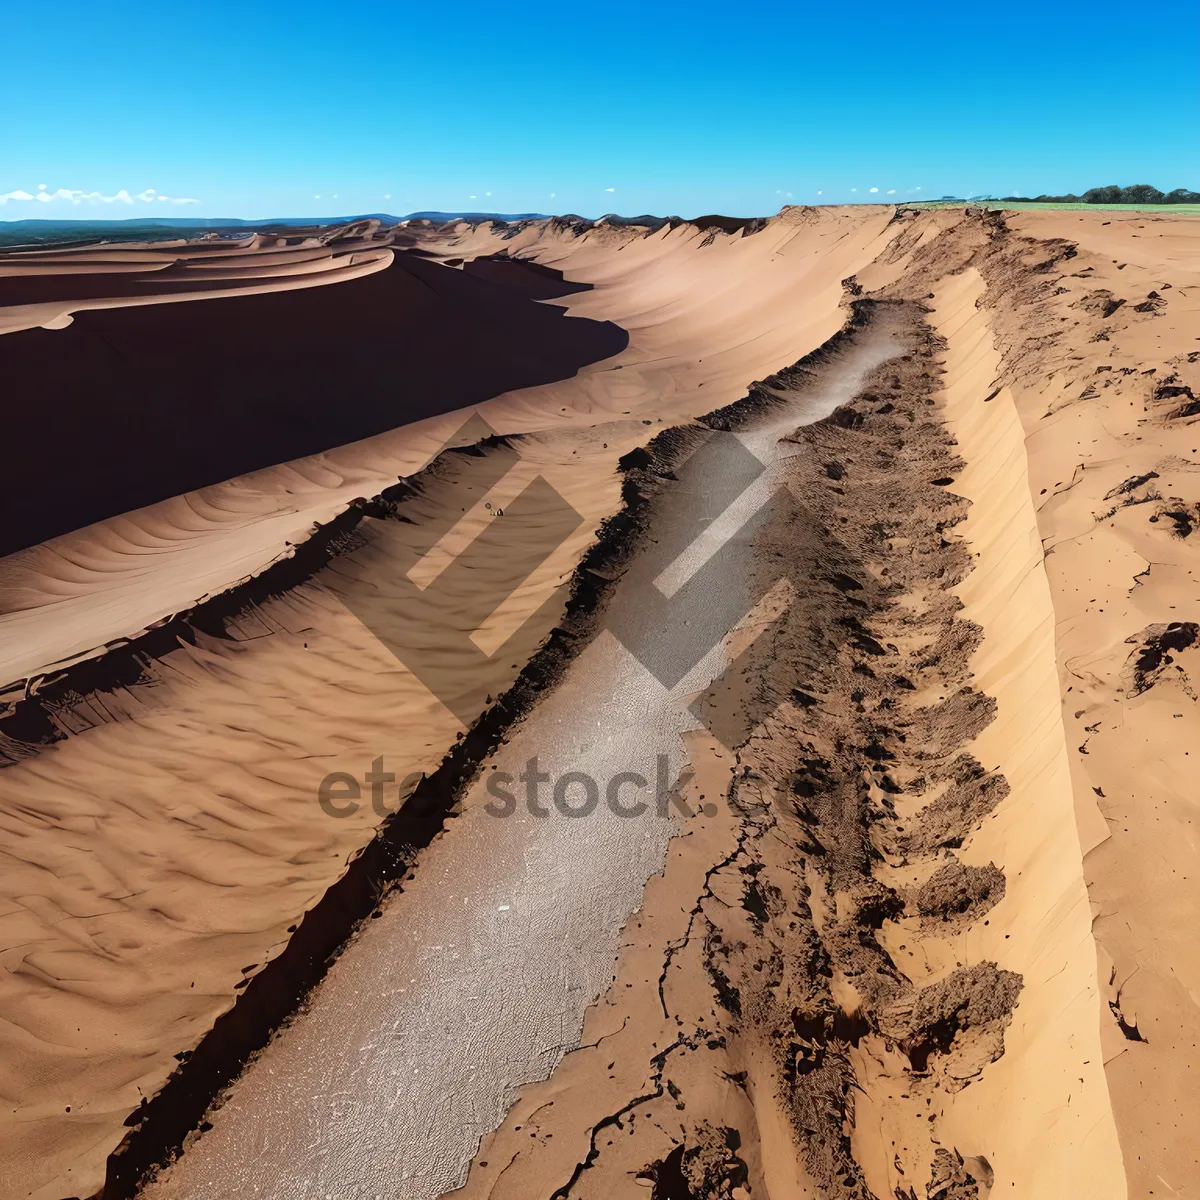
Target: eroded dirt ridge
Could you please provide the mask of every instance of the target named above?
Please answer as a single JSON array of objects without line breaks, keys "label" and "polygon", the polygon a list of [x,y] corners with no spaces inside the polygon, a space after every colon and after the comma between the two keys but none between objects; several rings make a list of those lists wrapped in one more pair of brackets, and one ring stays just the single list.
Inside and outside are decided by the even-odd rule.
[{"label": "eroded dirt ridge", "polygon": [[[912,1186],[902,1196],[983,1196],[990,1185],[990,1169],[967,1148],[937,1145],[936,1098],[965,1087],[1003,1052],[1003,1032],[1021,992],[1022,978],[987,961],[962,962],[947,978],[916,987],[876,937],[884,921],[906,914],[919,916],[928,937],[982,920],[1004,893],[1003,870],[959,863],[955,850],[1007,792],[1007,782],[971,756],[969,742],[994,716],[994,702],[971,686],[970,656],[982,636],[950,589],[971,569],[970,556],[954,530],[968,507],[951,489],[960,461],[933,404],[939,347],[915,303],[857,304],[856,319],[888,321],[902,331],[908,351],[879,369],[859,396],[828,419],[797,431],[787,474],[796,505],[778,513],[759,538],[764,591],[780,577],[808,583],[747,655],[739,689],[705,702],[744,705],[756,730],[738,750],[728,796],[739,825],[734,852],[709,871],[685,939],[669,948],[658,992],[679,1036],[652,1060],[652,1089],[596,1125],[589,1155],[554,1197],[583,1194],[582,1180],[649,1124],[679,1131],[675,1150],[643,1168],[660,1198],[724,1196],[762,1172],[767,1151],[758,1129],[724,1123],[721,1080],[743,1090],[757,1108],[770,1093],[778,1097],[816,1194],[826,1197],[871,1197],[852,1145],[856,1078],[850,1052],[857,1047],[887,1062],[912,1097],[928,1101],[929,1142],[893,1150]],[[688,972],[688,957],[701,962],[711,982],[712,1008],[695,1024],[672,1010],[672,975]],[[888,885],[879,876],[887,865],[921,868],[926,882],[909,891]],[[766,389],[807,386],[806,372],[766,380]]]}]

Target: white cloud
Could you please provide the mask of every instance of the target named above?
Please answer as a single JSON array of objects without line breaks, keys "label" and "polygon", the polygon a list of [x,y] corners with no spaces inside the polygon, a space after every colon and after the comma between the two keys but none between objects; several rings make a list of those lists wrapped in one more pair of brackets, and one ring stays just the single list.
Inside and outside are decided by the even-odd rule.
[{"label": "white cloud", "polygon": [[609,187],[604,190],[608,193],[613,193],[615,192],[615,188],[613,187]]},{"label": "white cloud", "polygon": [[391,195],[390,193],[388,194],[384,194],[384,198],[385,200],[389,200],[391,199]]},{"label": "white cloud", "polygon": [[879,191],[878,187],[872,187],[869,189],[870,193],[876,193]]},{"label": "white cloud", "polygon": [[824,193],[822,191],[818,191],[816,195],[820,196]]},{"label": "white cloud", "polygon": [[314,196],[314,200],[320,200],[321,196],[318,194]]},{"label": "white cloud", "polygon": [[549,198],[556,198],[556,193],[551,193],[549,194]]},{"label": "white cloud", "polygon": [[471,194],[468,198],[472,200],[473,200],[477,199],[477,195]]},{"label": "white cloud", "polygon": [[[108,205],[117,204],[134,205],[135,199],[127,189],[121,189],[112,195],[105,195],[100,192],[61,188],[51,191],[47,185],[39,185],[35,196],[22,189],[0,194],[0,205],[5,205],[10,201],[35,201],[45,204],[64,203],[76,207],[83,205],[93,206],[100,204]],[[197,199],[162,195],[151,189],[147,189],[137,195],[136,200],[148,203],[155,201],[177,205],[182,205],[198,203]]]},{"label": "white cloud", "polygon": [[896,190],[896,189],[893,188],[888,190],[887,194],[892,195],[890,194],[895,194]]},{"label": "white cloud", "polygon": [[851,188],[850,190],[852,194],[853,193],[857,192],[857,188]]},{"label": "white cloud", "polygon": [[492,193],[489,191],[485,193],[486,198],[487,197],[491,197]]}]

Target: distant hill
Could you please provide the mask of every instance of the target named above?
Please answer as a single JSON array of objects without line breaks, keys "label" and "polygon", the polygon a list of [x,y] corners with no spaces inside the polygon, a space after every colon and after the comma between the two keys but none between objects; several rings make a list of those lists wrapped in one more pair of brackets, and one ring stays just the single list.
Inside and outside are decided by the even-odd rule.
[{"label": "distant hill", "polygon": [[124,229],[144,228],[217,229],[242,227],[261,228],[271,226],[294,226],[338,224],[353,220],[372,218],[393,224],[402,219],[388,214],[358,214],[354,216],[321,218],[307,217],[285,218],[281,217],[258,220],[234,218],[162,217],[103,219],[81,218],[34,218],[4,222],[4,228],[41,229],[51,227],[76,227]]},{"label": "distant hill", "polygon": [[[551,219],[551,214],[533,213],[451,212],[426,209],[401,216],[382,213],[357,214],[332,217],[281,217],[258,220],[234,218],[160,217],[116,219],[25,219],[0,223],[0,247],[70,242],[164,240],[200,233],[240,235],[252,231],[320,229],[373,218],[388,226],[411,220],[427,221],[436,226],[459,220],[477,223],[490,220],[511,223],[529,220]],[[666,225],[675,226],[685,223],[679,216],[658,217],[646,214],[630,218],[611,213],[595,219],[569,214],[553,218],[567,224],[591,225],[602,223],[617,226],[637,226],[657,230]],[[733,218],[713,213],[690,221],[704,229],[715,227],[728,232],[753,233],[766,224],[766,218]]]},{"label": "distant hill", "polygon": [[[0,223],[0,246],[29,245],[83,241],[132,241],[177,239],[191,234],[216,233],[245,234],[256,230],[309,228],[317,229],[327,225],[343,224],[353,218],[331,219],[274,219],[267,221],[251,221],[238,219],[168,218],[133,219],[120,220],[62,219],[27,219]],[[397,217],[380,218],[394,225]]]},{"label": "distant hill", "polygon": [[508,222],[546,218],[551,214],[533,213],[507,214],[480,212],[456,212],[422,211],[407,214],[402,220],[427,220],[435,224],[443,224],[450,221],[463,220],[474,222],[489,220],[498,220]]},{"label": "distant hill", "polygon": [[258,220],[238,218],[161,217],[114,219],[27,219],[0,222],[0,245],[36,244],[84,239],[93,241],[98,235],[106,240],[123,241],[180,237],[192,232],[215,233],[260,230],[318,228],[349,223],[356,220],[373,219],[390,226],[405,220],[427,220],[437,225],[460,219],[476,222],[487,220],[515,221],[542,218],[547,214],[456,213],[433,211],[423,211],[400,216],[382,213],[374,213],[327,217],[280,217]]}]

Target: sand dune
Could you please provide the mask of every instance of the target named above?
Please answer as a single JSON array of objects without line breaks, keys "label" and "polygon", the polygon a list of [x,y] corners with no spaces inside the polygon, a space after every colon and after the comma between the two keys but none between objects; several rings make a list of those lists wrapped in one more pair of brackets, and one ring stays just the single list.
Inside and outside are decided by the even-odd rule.
[{"label": "sand dune", "polygon": [[[746,233],[686,224],[649,229],[555,221],[345,231],[342,240],[75,249],[0,257],[0,369],[20,384],[5,468],[11,554],[0,561],[0,751],[0,817],[7,832],[1,902],[5,1194],[53,1200],[95,1192],[130,1113],[157,1091],[367,841],[379,819],[367,805],[345,821],[322,813],[314,789],[331,769],[360,775],[378,755],[430,772],[476,709],[503,692],[561,615],[564,581],[622,495],[617,460],[663,428],[731,404],[838,333],[855,294],[923,304],[947,375],[932,401],[967,465],[951,487],[972,505],[955,534],[977,558],[957,593],[984,636],[968,668],[997,711],[970,750],[1011,792],[962,842],[963,863],[1002,868],[1007,890],[986,921],[932,936],[910,912],[878,929],[879,948],[919,987],[944,980],[958,962],[994,962],[1024,981],[998,1056],[969,1087],[939,1098],[933,1144],[923,1115],[893,1100],[896,1078],[851,1055],[861,1089],[852,1152],[868,1188],[881,1197],[952,1152],[986,1157],[998,1195],[1141,1194],[1200,1186],[1200,1168],[1182,1128],[1195,1112],[1194,891],[1187,731],[1197,722],[1190,658],[1198,596],[1190,535],[1197,509],[1195,285],[1196,220],[1136,214],[900,213],[884,208],[791,210]],[[476,1164],[469,1188],[531,1180],[557,1187],[588,1154],[591,1127],[648,1077],[662,1031],[636,1008],[704,880],[737,831],[714,824],[672,844],[666,874],[651,885],[612,990],[589,1015],[583,1043],[624,1030],[606,1054],[570,1053],[547,1083],[530,1085]],[[831,1195],[763,1060],[749,1058],[757,1091],[720,1093],[760,1193]],[[512,506],[539,476],[579,514],[579,523],[527,574],[513,548],[551,528],[557,505]],[[459,718],[386,649],[421,637],[458,648],[445,665]],[[440,459],[393,511],[348,507],[418,473],[447,443],[476,441],[471,409],[511,443]],[[475,585],[446,598],[435,579],[472,537],[491,531]],[[582,1179],[620,1178],[676,1151],[646,1134]],[[716,1003],[700,956],[673,987],[697,1019]],[[699,780],[729,777],[718,748],[693,745]],[[96,405],[97,377],[128,405],[119,414]],[[681,1112],[677,1146],[696,1150],[702,1131]],[[902,890],[920,882],[880,869],[879,881]],[[517,1131],[548,1097],[533,1139]],[[620,1046],[621,1080],[601,1078]],[[888,1149],[903,1142],[903,1180]]]},{"label": "sand dune", "polygon": [[[581,366],[621,351],[627,340],[613,325],[564,318],[559,309],[522,300],[512,289],[385,247],[304,261],[262,262],[260,254],[235,271],[197,266],[197,259],[171,264],[143,278],[127,275],[20,277],[6,281],[22,293],[35,284],[105,289],[107,298],[78,303],[70,327],[0,337],[0,370],[22,401],[9,411],[4,502],[33,505],[27,520],[6,532],[0,551],[16,550],[117,514],[476,402],[505,391],[572,375]],[[236,284],[211,293],[220,301],[199,303],[192,278],[199,272],[208,283]],[[112,299],[114,280],[148,293]],[[96,401],[97,394],[121,399],[119,413]]]},{"label": "sand dune", "polygon": [[[94,246],[46,248],[18,248],[5,252],[0,269],[0,334],[41,326],[58,330],[69,325],[78,311],[162,304],[171,300],[228,297],[345,281],[383,268],[391,262],[391,245],[411,245],[411,239],[400,230],[380,234],[376,220],[334,228],[317,236],[274,237],[256,234],[240,239],[144,244],[126,243],[118,247]],[[212,287],[220,281],[239,283],[242,287]]]}]

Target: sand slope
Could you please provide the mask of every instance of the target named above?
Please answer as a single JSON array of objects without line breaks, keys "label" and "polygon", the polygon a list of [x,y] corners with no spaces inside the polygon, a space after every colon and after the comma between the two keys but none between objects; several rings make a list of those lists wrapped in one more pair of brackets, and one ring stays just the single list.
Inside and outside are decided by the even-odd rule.
[{"label": "sand slope", "polygon": [[960,590],[964,619],[977,621],[985,635],[973,664],[977,686],[997,698],[997,719],[972,744],[972,754],[1003,771],[1012,789],[961,856],[968,864],[1003,864],[1007,891],[987,926],[969,934],[970,950],[1022,974],[1026,984],[1000,1059],[977,1085],[961,1093],[941,1125],[958,1144],[983,1144],[991,1164],[1025,1196],[1046,1198],[1074,1193],[1122,1198],[1126,1191],[1100,1045],[1100,996],[1058,689],[1053,642],[1054,616],[1028,481],[1022,429],[1007,388],[981,403],[993,390],[1001,363],[981,300],[984,280],[974,268],[948,280],[931,301],[933,326],[947,341],[944,402],[948,425],[969,465],[952,487],[973,502],[962,531],[978,560]]},{"label": "sand slope", "polygon": [[1200,496],[1200,432],[1192,398],[1199,389],[1200,224],[1193,218],[1126,214],[1025,214],[1008,219],[1014,232],[1031,238],[1066,237],[1077,252],[1050,271],[1042,311],[1015,305],[1003,291],[994,304],[1012,350],[1006,376],[1025,431],[1030,481],[1055,611],[1055,643],[1070,764],[1099,953],[1104,1057],[1131,1196],[1188,1194],[1200,1188],[1200,1159],[1188,1130],[1197,1112],[1200,970],[1193,933],[1200,910],[1194,768],[1200,717],[1195,692],[1196,650],[1166,651],[1154,683],[1135,674],[1142,652],[1175,623],[1199,619],[1200,571],[1194,537],[1168,513],[1195,514]]}]

